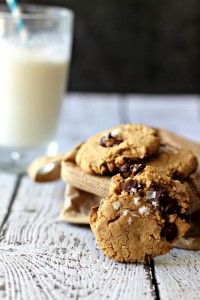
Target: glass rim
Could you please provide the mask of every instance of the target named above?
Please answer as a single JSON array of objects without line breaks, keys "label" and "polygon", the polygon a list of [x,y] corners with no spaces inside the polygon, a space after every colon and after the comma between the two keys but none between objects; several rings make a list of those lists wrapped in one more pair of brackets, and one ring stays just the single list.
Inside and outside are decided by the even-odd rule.
[{"label": "glass rim", "polygon": [[[9,10],[7,5],[5,4],[0,4],[0,18],[11,19],[21,19],[40,20],[44,20],[66,18],[72,18],[74,17],[74,13],[71,9],[59,6],[47,5],[31,4],[27,4],[23,3],[18,6],[22,9],[20,16],[13,16]],[[23,12],[24,8],[25,10],[27,7],[27,10],[30,10],[29,12]],[[54,13],[48,15],[48,11]],[[31,14],[31,11],[31,10],[35,13]],[[5,11],[1,10],[5,8]]]}]

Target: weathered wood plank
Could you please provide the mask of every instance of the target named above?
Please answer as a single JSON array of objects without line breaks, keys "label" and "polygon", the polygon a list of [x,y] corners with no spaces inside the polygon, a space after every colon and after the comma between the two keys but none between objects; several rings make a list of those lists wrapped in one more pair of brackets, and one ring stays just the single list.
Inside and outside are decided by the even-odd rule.
[{"label": "weathered wood plank", "polygon": [[14,175],[9,173],[4,172],[0,172],[0,228],[3,222],[8,210],[10,203],[15,187],[17,179],[17,176]]},{"label": "weathered wood plank", "polygon": [[124,101],[127,102],[128,107],[127,112],[128,113],[127,118],[130,122],[141,124],[146,124],[152,126],[158,127],[162,127],[169,130],[181,135],[187,138],[195,140],[200,142],[200,117],[199,119],[200,107],[199,98],[195,96],[142,96],[133,96],[131,95],[124,98]]},{"label": "weathered wood plank", "polygon": [[[60,182],[41,185],[33,183],[29,178],[24,177],[19,187],[18,192],[9,217],[3,227],[3,234],[0,246],[0,299],[18,299],[22,300],[29,299],[110,299],[155,299],[155,290],[153,285],[149,268],[142,265],[127,264],[119,264],[105,257],[95,244],[95,239],[89,227],[74,226],[60,222],[58,218],[65,188],[64,183]],[[67,150],[80,141],[101,130],[120,123],[119,103],[117,96],[106,97],[100,96],[96,97],[87,95],[82,96],[80,101],[79,95],[72,95],[64,105],[62,122],[59,132],[63,149]]]},{"label": "weathered wood plank", "polygon": [[[7,218],[9,213],[9,210],[13,200],[12,197],[13,197],[16,186],[17,180],[17,176],[12,174],[11,174],[1,171],[0,174],[0,241],[1,239],[3,234],[3,230],[2,229]],[[4,270],[3,268],[0,268],[0,294],[1,292],[4,296],[5,295],[5,291]]]},{"label": "weathered wood plank", "polygon": [[156,276],[158,284],[159,291],[161,299],[175,300],[195,300],[200,299],[200,251],[190,251],[177,249],[173,249],[170,253],[164,256],[155,258],[155,262]]}]

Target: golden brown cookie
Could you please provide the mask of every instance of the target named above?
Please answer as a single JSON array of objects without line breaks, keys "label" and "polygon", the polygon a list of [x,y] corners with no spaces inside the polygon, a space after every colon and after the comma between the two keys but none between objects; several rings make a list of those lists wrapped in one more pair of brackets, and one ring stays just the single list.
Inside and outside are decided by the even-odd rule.
[{"label": "golden brown cookie", "polygon": [[119,166],[118,162],[122,157],[124,158],[131,159],[137,162],[143,159],[146,159],[150,157],[158,151],[160,142],[159,138],[157,134],[157,130],[142,125],[128,124],[122,124],[100,133],[92,137],[85,143],[80,147],[76,156],[76,163],[80,166],[82,170],[88,173],[95,174],[99,174],[112,173],[117,171]]},{"label": "golden brown cookie", "polygon": [[119,174],[112,178],[108,196],[102,200],[100,206],[94,207],[91,212],[90,219],[90,225],[96,237],[97,243],[105,255],[119,262],[134,262],[148,260],[153,257],[167,253],[175,242],[185,234],[189,227],[185,220],[185,216],[189,203],[189,197],[185,185],[177,180],[173,180],[163,173],[157,172],[154,168],[147,166],[147,167],[139,165],[137,171],[129,177],[125,179]]}]

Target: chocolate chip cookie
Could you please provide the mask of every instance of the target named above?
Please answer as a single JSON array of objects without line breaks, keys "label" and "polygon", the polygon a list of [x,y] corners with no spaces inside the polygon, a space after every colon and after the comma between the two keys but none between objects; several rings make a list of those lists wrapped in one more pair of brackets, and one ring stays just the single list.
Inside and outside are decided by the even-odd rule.
[{"label": "chocolate chip cookie", "polygon": [[189,226],[185,219],[185,214],[189,204],[189,198],[186,185],[177,180],[174,180],[162,173],[149,166],[138,164],[133,167],[132,175],[127,178],[123,178],[120,174],[114,175],[111,181],[109,195],[102,200],[100,206],[92,207],[90,218],[90,225],[96,237],[96,240],[103,253],[119,262],[129,262],[146,261],[153,257],[167,253],[175,242],[184,235],[189,228]]},{"label": "chocolate chip cookie", "polygon": [[149,158],[157,152],[159,148],[160,142],[157,132],[157,130],[142,125],[128,124],[122,124],[100,133],[92,137],[85,143],[81,147],[78,151],[76,158],[76,163],[80,166],[82,170],[88,173],[95,174],[110,174],[117,173],[120,166],[121,159],[130,159],[136,162],[140,162],[141,160]]},{"label": "chocolate chip cookie", "polygon": [[[146,165],[151,166],[164,173],[170,177],[173,178],[185,179],[192,173],[196,170],[198,164],[197,159],[192,152],[186,149],[182,148],[179,149],[168,144],[161,144],[158,153],[152,157],[151,157],[149,161],[144,162]],[[132,171],[134,174],[134,170],[133,168],[134,164],[134,160],[121,157],[116,160],[119,167],[119,171],[123,177],[127,177],[131,175]],[[138,164],[137,167],[142,168]]]}]

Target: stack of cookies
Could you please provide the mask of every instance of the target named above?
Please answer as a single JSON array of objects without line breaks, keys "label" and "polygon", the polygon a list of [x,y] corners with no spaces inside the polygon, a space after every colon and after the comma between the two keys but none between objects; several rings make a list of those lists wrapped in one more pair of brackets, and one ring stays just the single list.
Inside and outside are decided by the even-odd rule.
[{"label": "stack of cookies", "polygon": [[[100,133],[92,137],[78,149],[75,159],[76,163],[85,174],[91,174],[91,176],[108,176],[110,179],[110,185],[106,194],[99,204],[91,209],[90,219],[90,223],[92,230],[95,234],[97,243],[105,255],[119,262],[128,262],[147,261],[155,256],[164,254],[171,250],[174,243],[184,235],[190,227],[187,221],[187,212],[190,205],[190,201],[189,188],[187,180],[188,176],[197,169],[197,160],[191,151],[184,149],[178,149],[168,144],[161,143],[158,130],[145,126],[130,124],[123,124]],[[86,185],[85,191],[91,191]]]},{"label": "stack of cookies", "polygon": [[29,174],[36,182],[46,182],[62,178],[67,184],[64,204],[60,216],[62,220],[78,224],[90,224],[98,245],[105,255],[119,262],[127,262],[148,261],[155,256],[164,254],[170,251],[174,245],[186,249],[200,250],[200,170],[197,166],[197,157],[189,150],[190,146],[200,160],[200,145],[184,139],[163,130],[158,130],[145,126],[130,124],[123,124],[99,133],[80,145],[71,152],[62,154],[55,157],[42,157],[33,162],[29,169]]}]

